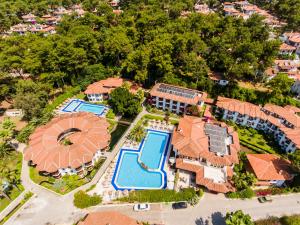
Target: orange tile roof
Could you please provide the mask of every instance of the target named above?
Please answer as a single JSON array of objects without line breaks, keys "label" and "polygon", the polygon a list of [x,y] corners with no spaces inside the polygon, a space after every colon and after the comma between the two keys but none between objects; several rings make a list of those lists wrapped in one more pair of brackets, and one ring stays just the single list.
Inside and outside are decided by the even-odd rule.
[{"label": "orange tile roof", "polygon": [[88,214],[88,215],[84,220],[79,222],[78,225],[139,225],[139,223],[134,219],[115,211],[107,211],[105,212],[95,212]]},{"label": "orange tile roof", "polygon": [[282,43],[280,46],[280,50],[292,50],[292,51],[296,50],[296,47],[286,44],[287,43]]},{"label": "orange tile roof", "polygon": [[176,159],[176,168],[188,171],[193,172],[196,174],[196,184],[200,185],[205,186],[208,190],[220,193],[224,193],[231,192],[235,191],[235,189],[231,183],[227,181],[228,182],[220,183],[216,183],[211,179],[205,178],[204,175],[204,167],[199,165],[196,165],[188,163],[183,162],[183,159],[178,159],[180,158]]},{"label": "orange tile roof", "polygon": [[[55,172],[61,168],[77,168],[86,163],[92,161],[95,153],[99,150],[104,149],[108,146],[110,139],[110,135],[108,131],[109,125],[105,118],[100,118],[95,115],[90,113],[80,112],[81,113],[67,114],[53,118],[49,123],[36,129],[29,139],[29,146],[25,151],[25,160],[31,161],[35,164],[38,171],[45,171],[51,173]],[[68,145],[63,145],[59,139],[65,132],[69,132],[68,139],[74,144]],[[70,128],[79,132],[70,133]]]},{"label": "orange tile roof", "polygon": [[99,81],[92,84],[88,86],[85,92],[85,94],[107,94],[111,93],[111,91],[118,87],[120,87],[122,86],[124,81],[123,80],[122,78],[107,78],[109,79]]},{"label": "orange tile roof", "polygon": [[300,63],[298,62],[293,61],[295,60],[275,60],[274,62],[280,69],[284,69],[283,70],[296,68],[300,66]]},{"label": "orange tile roof", "polygon": [[[204,129],[206,122],[201,119],[201,118],[189,116],[185,116],[180,119],[178,127],[173,134],[172,143],[173,145],[181,156],[196,158],[205,158],[209,162],[215,165],[224,166],[228,166],[238,162],[238,154],[237,154],[240,149],[238,134],[234,131],[228,127],[227,128],[228,135],[231,135],[233,139],[233,144],[229,145],[229,155],[219,156],[209,150],[210,149],[209,142],[209,138]],[[222,122],[221,126],[226,128],[226,125]]]},{"label": "orange tile roof", "polygon": [[[152,96],[156,96],[158,97],[176,101],[186,103],[191,105],[195,105],[199,103],[199,101],[205,101],[207,97],[207,93],[198,91],[199,90],[190,89],[178,86],[170,85],[168,84],[158,83],[154,85],[155,86],[151,89],[150,94]],[[178,88],[184,90],[191,91],[195,93],[195,97],[193,98],[189,98],[182,96],[174,95],[176,94],[167,93],[159,91],[160,84],[161,85],[165,85],[171,87]]]},{"label": "orange tile roof", "polygon": [[296,115],[294,111],[290,110],[288,110],[288,108],[275,105],[271,104],[266,104],[263,108],[268,111],[272,113],[274,113],[283,118],[288,122],[292,124],[292,125],[296,127],[300,127],[300,117],[297,115]]},{"label": "orange tile roof", "polygon": [[221,108],[226,109],[233,112],[237,112],[243,115],[248,115],[252,117],[255,117],[263,119],[267,118],[266,114],[265,113],[261,111],[261,107],[258,106],[248,102],[245,102],[234,99],[227,98],[219,96],[217,100],[217,104],[216,105]]},{"label": "orange tile roof", "polygon": [[269,154],[247,154],[247,157],[253,171],[258,179],[258,180],[262,181],[277,180],[291,180],[293,177],[292,173],[291,164],[288,160],[283,159],[275,155]]}]

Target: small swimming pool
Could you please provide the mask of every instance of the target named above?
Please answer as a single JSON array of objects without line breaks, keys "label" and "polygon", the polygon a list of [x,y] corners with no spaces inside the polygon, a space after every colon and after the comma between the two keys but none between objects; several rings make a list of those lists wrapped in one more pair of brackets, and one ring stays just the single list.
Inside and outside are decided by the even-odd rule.
[{"label": "small swimming pool", "polygon": [[167,183],[167,175],[164,169],[166,158],[168,151],[170,139],[170,134],[168,133],[150,130],[148,130],[146,137],[142,142],[141,146],[139,150],[135,150],[121,149],[112,181],[112,184],[116,190],[133,189],[161,189],[166,187]]},{"label": "small swimming pool", "polygon": [[88,103],[84,101],[78,99],[74,99],[67,103],[67,105],[60,111],[67,112],[88,112],[93,113],[99,116],[102,116],[106,110],[108,108],[106,107],[107,106]]}]

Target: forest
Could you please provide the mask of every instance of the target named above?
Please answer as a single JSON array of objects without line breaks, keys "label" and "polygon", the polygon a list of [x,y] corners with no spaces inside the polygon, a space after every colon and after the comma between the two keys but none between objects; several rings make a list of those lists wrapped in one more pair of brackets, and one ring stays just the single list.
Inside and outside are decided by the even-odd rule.
[{"label": "forest", "polygon": [[[1,13],[11,16],[7,21],[0,20],[2,29],[19,22],[21,14],[32,12],[39,16],[43,15],[47,10],[55,5],[62,5],[67,7],[75,3],[82,3],[84,8],[87,12],[84,17],[79,18],[74,15],[65,16],[57,28],[57,34],[47,36],[35,34],[30,34],[23,36],[14,36],[0,39],[0,100],[6,99],[13,102],[16,107],[27,110],[25,120],[30,120],[36,117],[41,117],[41,112],[54,98],[72,88],[85,89],[87,85],[95,81],[111,76],[121,76],[135,81],[146,87],[151,87],[156,81],[170,83],[206,91],[213,97],[217,95],[224,95],[262,104],[275,100],[279,104],[290,104],[290,99],[285,96],[289,89],[284,89],[267,94],[241,88],[236,85],[236,81],[249,81],[253,83],[262,82],[264,78],[263,73],[267,67],[271,66],[278,53],[279,41],[274,39],[269,39],[269,29],[262,21],[262,17],[254,15],[246,21],[213,13],[208,15],[192,13],[187,17],[181,17],[181,12],[185,10],[193,11],[195,1],[191,0],[162,1],[154,0],[143,1],[137,0],[120,2],[123,11],[121,15],[114,14],[112,8],[107,2],[95,0],[87,0],[45,1],[29,0],[5,1],[1,0],[1,6],[6,10],[0,10]],[[226,88],[219,88],[209,79],[208,74],[212,71],[222,73],[225,78],[231,81],[231,85]],[[28,73],[32,79],[26,80],[12,77],[11,73],[17,74]],[[285,82],[286,78],[282,77],[281,81]]]}]

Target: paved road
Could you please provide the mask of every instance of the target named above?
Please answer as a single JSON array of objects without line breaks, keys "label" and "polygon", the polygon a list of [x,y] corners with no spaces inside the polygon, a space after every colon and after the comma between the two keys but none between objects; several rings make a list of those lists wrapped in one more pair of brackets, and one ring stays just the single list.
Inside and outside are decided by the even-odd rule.
[{"label": "paved road", "polygon": [[92,209],[89,211],[99,211],[116,210],[135,218],[140,221],[149,221],[155,223],[165,223],[165,225],[224,225],[224,217],[226,212],[235,211],[241,209],[245,212],[250,214],[253,219],[257,219],[264,218],[270,215],[278,216],[299,213],[300,211],[300,194],[295,195],[279,196],[273,197],[273,203],[263,203],[265,204],[258,203],[257,199],[247,200],[230,200],[225,198],[224,195],[216,195],[207,193],[197,206],[186,209],[174,211],[171,207],[171,205],[161,204],[157,204],[151,207],[151,211],[147,212],[134,212],[131,205],[129,206],[100,206]]}]

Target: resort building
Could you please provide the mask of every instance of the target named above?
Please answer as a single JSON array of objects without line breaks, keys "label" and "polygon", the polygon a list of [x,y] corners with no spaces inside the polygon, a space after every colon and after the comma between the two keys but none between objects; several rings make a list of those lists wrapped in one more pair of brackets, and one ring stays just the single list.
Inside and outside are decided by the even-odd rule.
[{"label": "resort building", "polygon": [[36,129],[34,133],[29,138],[29,146],[25,151],[24,159],[28,161],[30,165],[35,166],[40,173],[58,178],[65,175],[77,174],[82,176],[87,171],[92,169],[95,163],[101,156],[103,151],[107,150],[110,142],[110,135],[108,131],[109,124],[104,118],[100,118],[94,114],[83,112],[78,113],[66,114],[54,118],[47,124]]},{"label": "resort building", "polygon": [[204,121],[202,118],[189,116],[185,116],[179,120],[178,128],[174,131],[172,141],[176,159],[176,167],[180,173],[188,173],[192,175],[192,180],[198,185],[204,186],[210,191],[220,193],[227,193],[235,190],[230,181],[230,179],[233,175],[233,166],[239,162],[238,155],[240,148],[239,140],[237,132],[234,131],[232,127],[228,127],[225,123],[209,122]]},{"label": "resort building", "polygon": [[275,155],[271,154],[247,154],[247,158],[250,166],[250,171],[254,173],[258,181],[257,181],[256,185],[261,186],[275,186],[279,187],[283,185],[286,181],[288,181],[292,180],[294,176],[291,164],[288,160],[283,159]]},{"label": "resort building", "polygon": [[289,106],[283,107],[271,104],[267,104],[263,107],[246,102],[239,101],[239,100],[222,97],[219,96],[217,103],[217,113],[221,114],[223,120],[230,120],[240,125],[245,126],[251,127],[258,130],[262,130],[267,133],[273,135],[275,139],[284,151],[291,153],[300,148],[300,117],[297,115],[298,111],[293,107]]},{"label": "resort building", "polygon": [[204,104],[204,103],[207,98],[207,93],[202,92],[195,90],[167,84],[158,83],[151,89],[150,94],[149,103],[153,106],[159,109],[165,110],[169,110],[171,112],[179,114],[186,113],[189,107],[196,106],[200,110]]},{"label": "resort building", "polygon": [[89,101],[92,102],[97,102],[109,99],[109,94],[115,89],[122,86],[124,81],[123,80],[122,78],[117,77],[115,78],[110,78],[96,82],[88,86],[85,92]]},{"label": "resort building", "polygon": [[143,225],[139,223],[134,219],[115,211],[107,211],[105,212],[93,212],[87,215],[83,220],[78,223],[78,225]]}]

